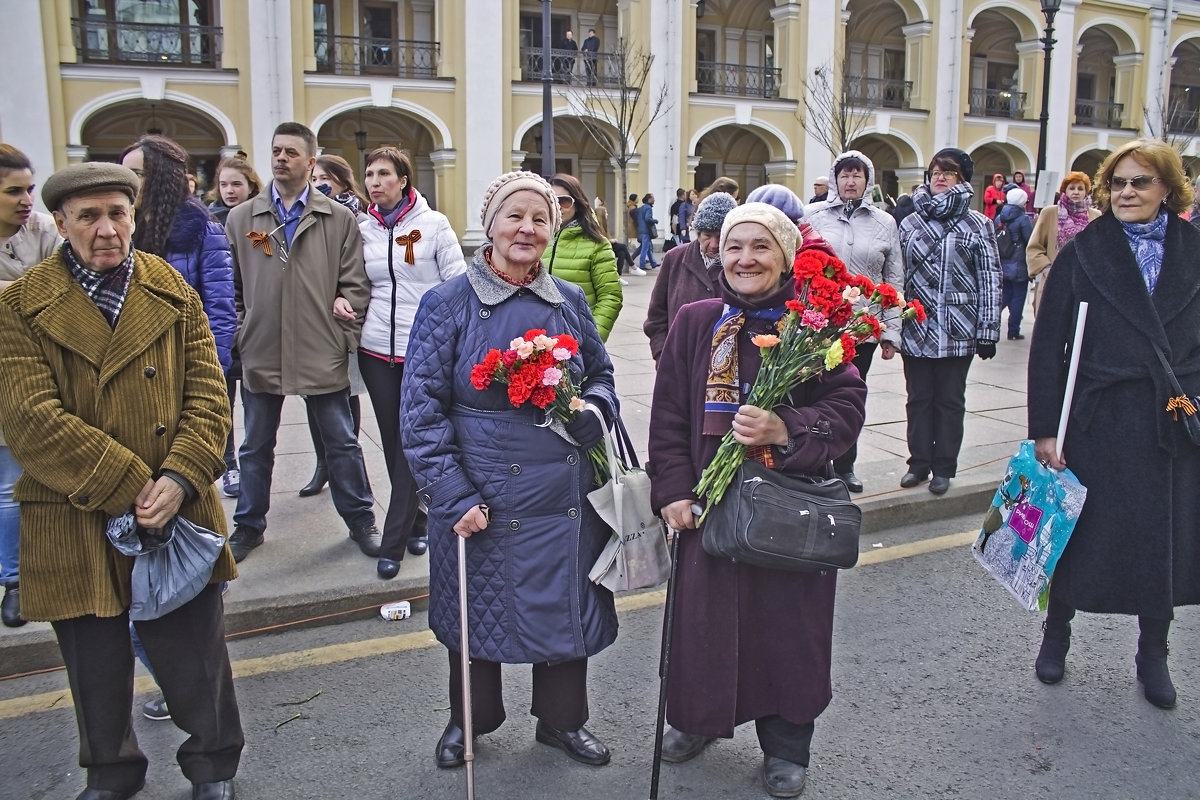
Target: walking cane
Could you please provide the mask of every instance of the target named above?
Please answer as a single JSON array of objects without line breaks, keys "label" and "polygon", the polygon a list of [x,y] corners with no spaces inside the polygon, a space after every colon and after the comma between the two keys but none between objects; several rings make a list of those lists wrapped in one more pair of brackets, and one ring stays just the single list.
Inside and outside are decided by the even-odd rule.
[{"label": "walking cane", "polygon": [[462,727],[464,734],[464,759],[466,771],[466,800],[474,800],[473,737],[470,665],[467,602],[466,538],[458,535],[458,569],[459,591],[460,629],[461,684],[463,716]]},{"label": "walking cane", "polygon": [[[671,530],[672,541],[670,554],[671,564],[665,603],[663,638],[661,647],[659,668],[660,684],[649,800],[658,800],[658,790],[661,767],[662,747],[665,723],[665,716],[670,655],[677,587],[680,532]],[[693,504],[692,511],[698,518],[702,512],[698,505]]]}]

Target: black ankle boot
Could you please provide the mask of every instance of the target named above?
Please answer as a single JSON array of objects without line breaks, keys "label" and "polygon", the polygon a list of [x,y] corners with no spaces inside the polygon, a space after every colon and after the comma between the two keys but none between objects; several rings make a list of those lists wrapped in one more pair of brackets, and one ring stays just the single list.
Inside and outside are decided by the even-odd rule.
[{"label": "black ankle boot", "polygon": [[1143,684],[1144,694],[1147,700],[1159,708],[1170,709],[1175,707],[1177,699],[1176,691],[1170,676],[1167,664],[1168,647],[1167,642],[1170,620],[1165,620],[1139,617],[1140,633],[1137,652],[1135,659],[1137,678]]},{"label": "black ankle boot", "polygon": [[315,495],[322,491],[328,480],[328,475],[327,468],[325,463],[318,463],[310,482],[298,491],[300,497],[307,497]]},{"label": "black ankle boot", "polygon": [[1074,609],[1061,602],[1052,599],[1047,610],[1047,616],[1042,626],[1043,638],[1035,664],[1035,669],[1038,679],[1045,684],[1056,684],[1062,680],[1065,672],[1065,658],[1070,646],[1071,629],[1070,622],[1074,615]]}]

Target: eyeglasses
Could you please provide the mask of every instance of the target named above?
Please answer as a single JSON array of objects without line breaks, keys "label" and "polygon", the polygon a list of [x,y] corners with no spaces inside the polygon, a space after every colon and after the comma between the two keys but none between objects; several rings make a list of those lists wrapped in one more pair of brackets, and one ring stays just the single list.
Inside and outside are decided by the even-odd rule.
[{"label": "eyeglasses", "polygon": [[560,206],[566,206],[573,205],[574,201],[573,197],[560,195],[556,197],[557,201]]},{"label": "eyeglasses", "polygon": [[958,178],[959,174],[957,171],[942,171],[936,170],[930,172],[930,180],[940,180],[944,179],[949,180]]},{"label": "eyeglasses", "polygon": [[1145,191],[1155,184],[1161,182],[1160,178],[1154,176],[1142,175],[1138,175],[1128,179],[1122,177],[1114,176],[1110,177],[1108,184],[1110,191],[1120,192],[1124,190],[1127,185],[1131,185],[1135,191]]}]

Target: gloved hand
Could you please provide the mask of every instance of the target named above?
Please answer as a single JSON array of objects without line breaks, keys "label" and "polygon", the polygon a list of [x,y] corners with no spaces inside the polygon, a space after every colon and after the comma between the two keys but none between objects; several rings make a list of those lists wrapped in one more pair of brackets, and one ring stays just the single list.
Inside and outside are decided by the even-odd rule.
[{"label": "gloved hand", "polygon": [[584,449],[588,449],[603,440],[604,434],[604,427],[600,416],[586,409],[573,421],[566,423],[565,427],[567,431]]},{"label": "gloved hand", "polygon": [[985,360],[993,358],[996,353],[996,343],[990,342],[978,341],[976,352],[980,359]]}]

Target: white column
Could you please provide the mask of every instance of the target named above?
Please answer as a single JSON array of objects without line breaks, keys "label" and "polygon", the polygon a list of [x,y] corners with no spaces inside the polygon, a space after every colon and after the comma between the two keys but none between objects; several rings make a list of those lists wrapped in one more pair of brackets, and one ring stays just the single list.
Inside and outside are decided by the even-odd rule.
[{"label": "white column", "polygon": [[[1145,136],[1164,136],[1165,131],[1161,129],[1165,123],[1167,104],[1167,90],[1164,63],[1169,55],[1166,51],[1166,37],[1170,22],[1166,17],[1166,9],[1152,8],[1149,12],[1150,31],[1147,39],[1146,56],[1145,83],[1143,103],[1147,113],[1132,118],[1131,122],[1139,127]],[[1125,103],[1128,109],[1133,94],[1131,82],[1122,83],[1122,68],[1118,65],[1117,87],[1118,95],[1114,100]],[[1133,73],[1128,57],[1124,65],[1127,78]]]},{"label": "white column", "polygon": [[[36,4],[28,3],[23,11],[13,10],[5,15],[4,35],[8,44],[0,48],[0,73],[4,78],[0,83],[0,139],[22,151],[31,161],[39,185],[55,171],[56,163],[51,126],[49,95],[49,76],[46,71],[47,59],[40,12]],[[36,199],[37,207],[42,208],[40,196]]]},{"label": "white column", "polygon": [[[837,43],[845,40],[845,26],[846,20],[839,10],[840,2],[808,3],[807,40],[804,50],[807,60],[803,74],[810,77],[819,69],[831,69],[835,75],[840,73],[840,66],[837,62]],[[827,174],[831,160],[831,155],[823,144],[814,136],[805,131],[803,153],[796,153],[802,168],[801,180],[807,181],[810,176]]]},{"label": "white column", "polygon": [[1055,171],[1064,176],[1070,169],[1067,150],[1070,129],[1074,122],[1074,67],[1077,56],[1076,12],[1081,0],[1064,0],[1055,19],[1055,44],[1052,51],[1049,92],[1050,108],[1047,130],[1046,165],[1048,171]]},{"label": "white column", "polygon": [[292,4],[286,0],[265,0],[246,5],[249,29],[262,33],[253,37],[242,79],[249,83],[251,115],[251,129],[248,136],[239,131],[239,137],[245,142],[259,175],[270,176],[270,146],[274,128],[282,122],[295,120],[291,25]]},{"label": "white column", "polygon": [[956,145],[959,132],[959,123],[964,110],[962,99],[962,87],[963,61],[967,53],[965,45],[965,24],[961,2],[941,2],[937,18],[937,63],[936,80],[931,109],[934,125],[934,151],[944,147]]},{"label": "white column", "polygon": [[[512,170],[513,154],[510,141],[497,133],[501,120],[505,120],[505,97],[511,92],[510,75],[498,67],[486,50],[476,48],[467,56],[463,73],[457,77],[458,92],[461,98],[460,108],[469,109],[469,119],[493,122],[466,126],[466,140],[456,148],[466,175],[465,188],[466,229],[462,233],[463,244],[470,247],[480,244],[486,239],[476,210],[490,182],[499,175]],[[465,3],[463,42],[476,43],[492,41],[499,31],[504,31],[504,14],[500,3]]]},{"label": "white column", "polygon": [[[665,220],[663,203],[669,205],[681,183],[681,160],[682,122],[686,95],[682,82],[685,71],[682,66],[683,46],[681,32],[684,27],[682,15],[691,5],[681,0],[648,0],[650,34],[644,38],[645,46],[654,57],[645,89],[642,110],[644,116],[652,113],[652,104],[660,86],[666,84],[670,109],[651,126],[639,147],[644,169],[640,172],[645,189],[640,188],[631,179],[628,191],[642,193],[647,190],[654,193],[660,204],[659,218]],[[640,125],[649,117],[642,116]],[[610,208],[616,208],[618,204],[610,203]],[[635,174],[631,163],[630,174]]]}]

